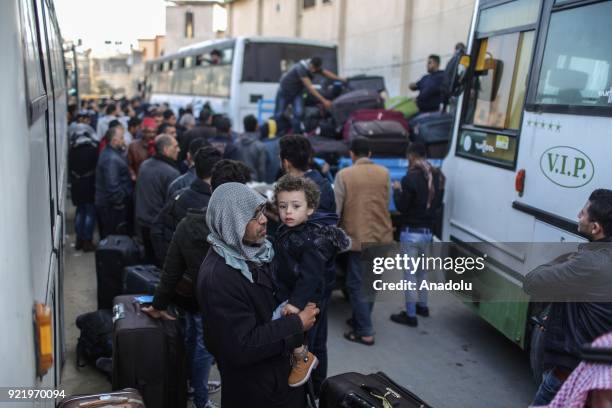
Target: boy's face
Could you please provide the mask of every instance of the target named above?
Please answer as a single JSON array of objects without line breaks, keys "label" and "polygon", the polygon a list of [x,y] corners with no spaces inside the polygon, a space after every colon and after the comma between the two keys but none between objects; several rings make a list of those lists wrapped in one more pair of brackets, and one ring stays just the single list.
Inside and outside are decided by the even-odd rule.
[{"label": "boy's face", "polygon": [[305,194],[303,191],[283,191],[278,193],[277,198],[278,209],[281,220],[286,226],[291,227],[299,225],[307,221],[308,217],[313,214],[314,209],[308,207]]}]

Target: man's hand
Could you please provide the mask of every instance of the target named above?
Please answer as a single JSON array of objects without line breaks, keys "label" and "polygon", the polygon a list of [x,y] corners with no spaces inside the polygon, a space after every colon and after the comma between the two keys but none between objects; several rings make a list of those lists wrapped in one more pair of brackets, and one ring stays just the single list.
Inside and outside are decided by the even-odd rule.
[{"label": "man's hand", "polygon": [[282,311],[282,316],[284,316],[292,314],[298,314],[300,313],[300,309],[292,305],[287,303],[283,308]]},{"label": "man's hand", "polygon": [[169,320],[176,320],[176,317],[175,317],[171,315],[165,310],[158,310],[156,309],[152,306],[146,306],[141,309],[143,312],[147,314],[151,317],[156,319]]},{"label": "man's hand", "polygon": [[326,110],[327,110],[331,109],[332,105],[332,102],[327,99],[324,99],[321,101]]},{"label": "man's hand", "polygon": [[316,316],[320,311],[314,303],[310,303],[297,315],[300,317],[304,331],[308,331],[311,327],[312,328],[316,321]]},{"label": "man's hand", "polygon": [[400,190],[402,189],[401,184],[398,180],[392,182],[392,188],[395,190]]}]

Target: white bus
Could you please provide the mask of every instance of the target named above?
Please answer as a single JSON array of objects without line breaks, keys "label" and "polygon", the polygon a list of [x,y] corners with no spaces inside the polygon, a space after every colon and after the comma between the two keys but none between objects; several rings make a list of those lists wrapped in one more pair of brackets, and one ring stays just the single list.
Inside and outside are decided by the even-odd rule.
[{"label": "white bus", "polygon": [[455,242],[469,250],[471,242],[487,242],[500,267],[493,270],[495,277],[516,302],[474,303],[473,307],[486,320],[520,346],[528,348],[530,339],[529,317],[541,306],[530,302],[521,289],[523,277],[535,260],[527,253],[503,242],[578,242],[584,240],[577,232],[577,214],[595,188],[612,188],[612,48],[608,42],[612,35],[612,1],[570,0],[482,0],[476,2],[468,44],[469,64],[463,94],[459,101],[450,151],[444,161],[443,170],[448,178],[443,240]]},{"label": "white bus", "polygon": [[[196,116],[207,101],[215,112],[227,114],[232,121],[234,130],[241,131],[243,118],[250,114],[257,115],[263,111],[271,117],[280,76],[298,61],[315,56],[322,58],[324,67],[337,73],[337,47],[332,44],[309,40],[280,38],[252,37],[239,37],[234,39],[212,40],[190,46],[182,49],[178,52],[146,63],[146,98],[152,103],[168,103],[175,112],[180,108],[191,104]],[[222,54],[219,63],[212,63],[211,53],[215,50]]]},{"label": "white bus", "polygon": [[[0,37],[3,41],[3,63],[0,68],[0,116],[2,124],[2,135],[0,139],[0,189],[2,196],[0,203],[0,308],[3,312],[0,339],[0,387],[27,387],[56,389],[59,384],[63,354],[62,282],[63,276],[63,242],[65,218],[67,130],[67,95],[61,35],[51,0],[8,0],[0,2]],[[0,398],[0,406],[26,406],[55,407],[55,400],[49,399],[36,403],[26,398],[23,403],[9,402],[6,389]],[[25,395],[13,393],[13,397]]]}]

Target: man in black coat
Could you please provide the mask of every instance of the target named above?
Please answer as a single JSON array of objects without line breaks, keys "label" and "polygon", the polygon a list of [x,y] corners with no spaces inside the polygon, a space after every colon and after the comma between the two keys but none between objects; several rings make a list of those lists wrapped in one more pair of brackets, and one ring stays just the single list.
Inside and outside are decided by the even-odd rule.
[{"label": "man in black coat", "polygon": [[553,301],[545,323],[543,364],[547,370],[544,375],[532,405],[548,405],[556,395],[563,383],[580,362],[581,346],[590,343],[598,337],[612,330],[612,274],[610,270],[612,263],[612,190],[598,189],[593,192],[579,214],[578,231],[589,238],[589,243],[580,245],[575,253],[563,255],[552,262],[538,267],[527,274],[523,283],[523,288],[531,297],[531,301]]},{"label": "man in black coat", "polygon": [[154,264],[156,259],[151,240],[150,229],[153,222],[163,207],[167,196],[167,190],[170,183],[180,175],[175,165],[180,149],[175,138],[167,135],[159,135],[155,140],[156,155],[144,161],[140,167],[136,184],[135,203],[135,217],[145,248],[146,261]]},{"label": "man in black coat", "polygon": [[159,264],[163,264],[172,237],[178,224],[190,208],[201,209],[207,206],[212,193],[210,185],[213,166],[221,160],[221,154],[218,150],[211,146],[205,146],[199,150],[195,157],[195,167],[197,175],[189,187],[179,190],[164,206],[151,225],[151,239],[155,252],[156,258]]},{"label": "man in black coat", "polygon": [[215,189],[208,205],[206,220],[211,233],[208,238],[211,248],[202,265],[198,278],[196,295],[204,320],[204,333],[206,346],[217,359],[223,385],[221,404],[225,408],[260,407],[304,408],[306,404],[304,388],[289,388],[290,358],[293,349],[303,344],[304,333],[314,325],[319,310],[311,303],[298,315],[288,315],[272,321],[272,315],[278,304],[274,296],[275,289],[270,269],[273,254],[272,245],[266,238],[265,199],[244,185],[237,183],[226,183]]}]

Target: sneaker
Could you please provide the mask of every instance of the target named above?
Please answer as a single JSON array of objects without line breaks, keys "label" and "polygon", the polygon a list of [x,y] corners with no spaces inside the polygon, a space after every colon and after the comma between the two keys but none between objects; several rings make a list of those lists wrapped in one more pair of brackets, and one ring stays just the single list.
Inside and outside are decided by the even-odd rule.
[{"label": "sneaker", "polygon": [[416,308],[416,314],[421,316],[424,317],[429,317],[429,310],[427,306],[421,306],[417,305]]},{"label": "sneaker", "polygon": [[412,327],[417,327],[418,325],[418,321],[416,317],[409,317],[405,311],[402,311],[394,315],[393,313],[390,317],[392,321],[397,323],[406,325]]},{"label": "sneaker", "polygon": [[207,385],[209,395],[212,394],[219,392],[221,389],[221,383],[220,381],[216,381],[210,380]]},{"label": "sneaker", "polygon": [[204,408],[220,408],[216,403],[211,400],[208,400]]},{"label": "sneaker", "polygon": [[312,372],[318,364],[318,359],[311,352],[307,352],[305,356],[301,358],[297,358],[294,356],[295,360],[289,377],[288,383],[290,387],[297,387],[301,386],[307,382],[310,377]]}]

